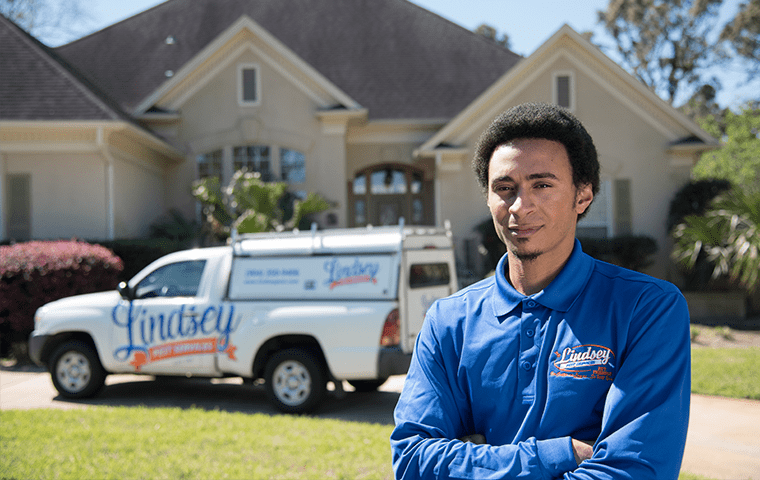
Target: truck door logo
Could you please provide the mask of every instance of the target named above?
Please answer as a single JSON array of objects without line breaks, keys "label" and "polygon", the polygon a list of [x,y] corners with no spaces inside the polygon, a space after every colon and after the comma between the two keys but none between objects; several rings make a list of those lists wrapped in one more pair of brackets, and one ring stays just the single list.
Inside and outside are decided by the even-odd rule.
[{"label": "truck door logo", "polygon": [[353,263],[345,264],[341,264],[338,258],[333,258],[324,262],[324,269],[328,274],[328,278],[325,283],[329,286],[330,290],[340,286],[363,283],[377,283],[377,274],[380,269],[380,264],[377,262],[361,262],[359,258],[355,258]]},{"label": "truck door logo", "polygon": [[209,307],[197,315],[192,306],[188,309],[183,305],[167,313],[148,314],[146,309],[129,304],[121,303],[112,310],[112,319],[115,326],[126,329],[128,344],[118,347],[114,352],[114,357],[121,361],[126,361],[134,354],[133,360],[129,362],[139,372],[142,366],[152,362],[189,355],[226,354],[232,360],[236,360],[235,353],[237,348],[230,343],[230,336],[238,326],[234,323],[234,307],[230,304],[226,313],[223,305]]}]

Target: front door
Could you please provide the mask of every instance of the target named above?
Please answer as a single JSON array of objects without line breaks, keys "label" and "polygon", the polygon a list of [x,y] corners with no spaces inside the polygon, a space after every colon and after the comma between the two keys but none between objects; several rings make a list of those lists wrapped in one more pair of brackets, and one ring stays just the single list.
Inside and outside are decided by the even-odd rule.
[{"label": "front door", "polygon": [[397,164],[380,164],[361,170],[348,185],[349,193],[349,204],[350,226],[358,227],[368,225],[396,225],[402,217],[408,225],[434,225],[433,181],[425,178],[424,171],[409,165]]}]

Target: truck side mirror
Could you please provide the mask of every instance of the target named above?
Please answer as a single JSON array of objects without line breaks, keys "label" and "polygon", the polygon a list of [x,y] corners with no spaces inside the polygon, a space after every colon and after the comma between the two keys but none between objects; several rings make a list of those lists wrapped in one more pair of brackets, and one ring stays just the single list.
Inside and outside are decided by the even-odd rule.
[{"label": "truck side mirror", "polygon": [[133,293],[126,282],[123,281],[118,284],[117,290],[120,294],[125,300],[132,300],[133,298]]}]

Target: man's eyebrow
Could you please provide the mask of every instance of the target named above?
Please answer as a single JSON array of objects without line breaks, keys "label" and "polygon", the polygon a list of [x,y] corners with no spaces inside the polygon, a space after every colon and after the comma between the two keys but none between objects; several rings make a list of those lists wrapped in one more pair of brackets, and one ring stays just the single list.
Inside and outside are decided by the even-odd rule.
[{"label": "man's eyebrow", "polygon": [[[542,172],[538,173],[530,174],[527,178],[528,180],[543,179],[551,179],[558,180],[558,177],[554,174],[550,172]],[[503,176],[494,178],[492,182],[514,182],[514,179],[508,175]]]}]

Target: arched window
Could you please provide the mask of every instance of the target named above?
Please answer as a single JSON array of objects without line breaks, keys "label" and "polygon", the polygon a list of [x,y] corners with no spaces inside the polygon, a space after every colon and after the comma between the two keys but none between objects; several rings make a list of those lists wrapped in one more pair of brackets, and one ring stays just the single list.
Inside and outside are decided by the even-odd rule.
[{"label": "arched window", "polygon": [[393,225],[398,223],[400,218],[404,217],[406,223],[414,225],[434,225],[433,190],[432,181],[425,179],[423,171],[412,166],[400,164],[382,164],[366,168],[356,173],[354,179],[349,182],[349,222],[350,226],[381,225]]}]

